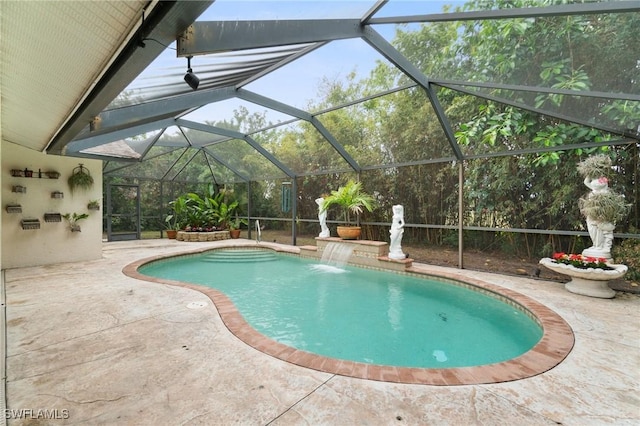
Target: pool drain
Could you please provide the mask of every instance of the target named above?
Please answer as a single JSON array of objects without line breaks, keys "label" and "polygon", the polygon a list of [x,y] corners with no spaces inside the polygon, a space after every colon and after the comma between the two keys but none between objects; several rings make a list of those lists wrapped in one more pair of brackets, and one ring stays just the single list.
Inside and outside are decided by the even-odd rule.
[{"label": "pool drain", "polygon": [[205,302],[191,302],[186,306],[190,309],[201,309],[207,306],[207,303]]}]

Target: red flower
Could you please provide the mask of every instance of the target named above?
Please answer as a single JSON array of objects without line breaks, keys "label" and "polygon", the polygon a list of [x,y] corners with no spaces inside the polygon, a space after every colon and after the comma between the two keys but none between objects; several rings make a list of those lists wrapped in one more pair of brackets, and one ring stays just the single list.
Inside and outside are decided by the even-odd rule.
[{"label": "red flower", "polygon": [[614,269],[607,265],[608,259],[604,258],[599,258],[588,256],[584,256],[580,254],[568,254],[561,252],[552,254],[552,258],[556,263],[570,265],[580,269],[599,268],[605,270],[609,270]]}]

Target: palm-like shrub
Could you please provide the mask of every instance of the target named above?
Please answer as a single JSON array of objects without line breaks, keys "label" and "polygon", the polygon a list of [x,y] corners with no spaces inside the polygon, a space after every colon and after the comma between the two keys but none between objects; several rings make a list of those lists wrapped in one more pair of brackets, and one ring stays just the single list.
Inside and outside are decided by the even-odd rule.
[{"label": "palm-like shrub", "polygon": [[340,207],[342,211],[341,220],[346,224],[351,223],[351,215],[359,216],[365,209],[371,213],[377,204],[375,198],[362,190],[362,183],[349,180],[345,185],[336,190],[332,191],[330,195],[324,198],[324,202],[321,208],[322,213],[334,205]]}]

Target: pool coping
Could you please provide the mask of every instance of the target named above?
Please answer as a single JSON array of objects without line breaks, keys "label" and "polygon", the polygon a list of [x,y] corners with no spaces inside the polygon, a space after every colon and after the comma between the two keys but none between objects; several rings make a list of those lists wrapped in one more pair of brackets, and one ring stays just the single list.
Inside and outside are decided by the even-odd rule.
[{"label": "pool coping", "polygon": [[[565,320],[549,308],[529,297],[515,291],[478,279],[451,272],[429,270],[429,265],[415,263],[409,272],[468,284],[516,303],[531,313],[543,329],[543,336],[531,350],[515,358],[502,362],[480,366],[447,368],[423,368],[376,365],[332,358],[296,349],[278,342],[260,333],[248,324],[230,299],[220,291],[199,285],[147,276],[138,272],[138,268],[148,263],[174,257],[199,254],[203,252],[224,248],[257,248],[236,243],[220,245],[143,258],[126,265],[121,272],[134,279],[188,288],[202,293],[211,299],[225,325],[232,334],[248,345],[268,355],[293,364],[323,372],[356,378],[386,382],[446,386],[485,384],[507,382],[532,377],[550,370],[562,362],[572,350],[575,340],[572,329]],[[274,245],[262,242],[259,248],[299,255],[299,247]]]}]

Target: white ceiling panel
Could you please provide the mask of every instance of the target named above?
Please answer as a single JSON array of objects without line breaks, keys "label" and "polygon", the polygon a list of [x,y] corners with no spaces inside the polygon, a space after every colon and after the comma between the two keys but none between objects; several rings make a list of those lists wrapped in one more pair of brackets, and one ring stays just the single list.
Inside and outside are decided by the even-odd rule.
[{"label": "white ceiling panel", "polygon": [[141,21],[143,7],[147,1],[0,1],[1,29],[2,133],[4,139],[32,149],[43,150],[55,133],[70,115],[98,79],[105,68]]}]

